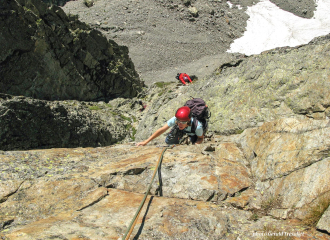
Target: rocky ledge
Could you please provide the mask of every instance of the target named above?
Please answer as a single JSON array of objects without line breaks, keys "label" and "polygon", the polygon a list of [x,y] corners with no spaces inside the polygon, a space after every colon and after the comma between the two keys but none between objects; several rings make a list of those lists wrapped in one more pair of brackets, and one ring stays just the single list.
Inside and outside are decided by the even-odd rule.
[{"label": "rocky ledge", "polygon": [[68,147],[93,147],[106,146],[120,142],[127,141],[125,142],[133,141],[135,137],[139,116],[143,113],[139,101],[135,98],[127,100],[120,98],[107,102],[86,102],[73,100],[61,101],[48,101],[29,98],[22,96],[13,96],[4,94],[0,94],[0,150],[6,150],[41,149]]}]

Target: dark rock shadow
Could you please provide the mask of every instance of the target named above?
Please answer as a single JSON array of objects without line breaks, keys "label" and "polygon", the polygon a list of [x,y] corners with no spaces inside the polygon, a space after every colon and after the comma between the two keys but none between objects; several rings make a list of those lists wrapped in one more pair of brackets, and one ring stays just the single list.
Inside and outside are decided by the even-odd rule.
[{"label": "dark rock shadow", "polygon": [[43,2],[47,4],[48,7],[51,7],[53,5],[59,6],[63,6],[68,2],[72,0],[42,0]]},{"label": "dark rock shadow", "polygon": [[161,169],[161,164],[158,169],[158,176],[159,186],[157,190],[158,192],[156,193],[159,193],[159,196],[163,196],[162,188],[162,184]]}]

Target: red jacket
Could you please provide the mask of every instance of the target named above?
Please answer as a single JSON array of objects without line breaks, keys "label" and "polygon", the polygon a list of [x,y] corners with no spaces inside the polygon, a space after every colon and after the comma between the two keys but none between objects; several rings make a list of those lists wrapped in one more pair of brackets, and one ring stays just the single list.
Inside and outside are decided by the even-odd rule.
[{"label": "red jacket", "polygon": [[179,79],[185,86],[186,84],[185,79],[187,81],[188,79],[191,84],[192,82],[190,78],[189,75],[186,74],[186,73],[182,73],[179,75]]}]

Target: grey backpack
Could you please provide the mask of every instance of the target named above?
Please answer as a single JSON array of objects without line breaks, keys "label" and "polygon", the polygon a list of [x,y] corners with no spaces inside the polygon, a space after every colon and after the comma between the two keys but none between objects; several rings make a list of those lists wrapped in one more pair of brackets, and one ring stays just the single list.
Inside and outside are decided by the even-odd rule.
[{"label": "grey backpack", "polygon": [[191,98],[193,99],[187,101],[184,106],[188,106],[191,110],[192,114],[192,116],[194,119],[193,123],[191,127],[191,132],[194,134],[198,123],[197,122],[197,121],[201,122],[203,126],[203,130],[204,134],[205,134],[208,128],[208,120],[211,116],[211,112],[209,111],[208,107],[203,99],[199,98]]}]

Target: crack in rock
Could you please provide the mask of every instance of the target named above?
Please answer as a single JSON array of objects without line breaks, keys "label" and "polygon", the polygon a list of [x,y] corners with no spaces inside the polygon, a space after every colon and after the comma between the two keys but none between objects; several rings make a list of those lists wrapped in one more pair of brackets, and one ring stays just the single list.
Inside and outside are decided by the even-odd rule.
[{"label": "crack in rock", "polygon": [[107,194],[104,195],[100,197],[91,203],[77,210],[77,211],[81,211],[96,204],[106,197],[107,196],[109,195],[107,191]]}]

